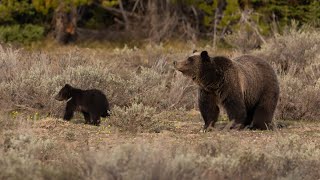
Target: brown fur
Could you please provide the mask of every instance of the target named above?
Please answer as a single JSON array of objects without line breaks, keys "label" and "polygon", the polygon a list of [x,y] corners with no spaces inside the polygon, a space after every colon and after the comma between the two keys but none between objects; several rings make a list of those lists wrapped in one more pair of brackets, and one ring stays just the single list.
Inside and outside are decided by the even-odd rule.
[{"label": "brown fur", "polygon": [[187,58],[187,60],[179,62],[174,62],[174,67],[185,75],[192,78],[199,86],[199,108],[205,122],[204,129],[205,130],[216,122],[219,114],[219,106],[222,106],[226,111],[230,120],[234,122],[231,128],[238,128],[240,129],[248,126],[254,129],[268,129],[270,126],[279,96],[279,87],[276,74],[270,65],[262,59],[248,55],[241,56],[233,60],[223,57],[210,57],[206,51],[202,51],[201,54],[195,54]]}]

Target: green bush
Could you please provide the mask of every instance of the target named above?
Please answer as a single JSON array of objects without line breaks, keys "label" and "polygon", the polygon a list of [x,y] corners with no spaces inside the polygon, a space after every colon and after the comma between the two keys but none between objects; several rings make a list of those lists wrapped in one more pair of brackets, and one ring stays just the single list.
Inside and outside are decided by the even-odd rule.
[{"label": "green bush", "polygon": [[31,42],[37,41],[43,38],[44,36],[45,31],[44,27],[37,25],[27,24],[25,25],[18,25],[4,26],[0,26],[0,41],[7,43],[10,42],[27,44]]}]

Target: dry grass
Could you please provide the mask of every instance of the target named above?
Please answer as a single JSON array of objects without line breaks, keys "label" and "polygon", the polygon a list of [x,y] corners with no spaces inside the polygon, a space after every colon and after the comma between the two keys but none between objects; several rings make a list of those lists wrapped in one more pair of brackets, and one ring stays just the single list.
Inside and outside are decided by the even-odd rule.
[{"label": "dry grass", "polygon": [[261,50],[255,52],[255,54],[273,63],[274,68],[278,71],[281,91],[281,95],[276,118],[281,119],[299,120],[303,119],[312,120],[319,120],[320,114],[319,108],[320,106],[320,95],[319,97],[320,87],[319,82],[320,76],[320,35],[319,31],[312,29],[297,30],[294,28],[289,30],[283,36],[277,35],[274,39],[270,39],[268,43],[263,46]]},{"label": "dry grass", "polygon": [[[194,49],[194,44],[180,49],[164,46],[148,46],[141,48],[90,49],[71,47],[29,51],[0,46],[0,105],[1,109],[0,124],[0,179],[303,179],[319,179],[320,153],[320,123],[315,121],[320,119],[319,109],[320,105],[319,92],[319,62],[320,56],[319,52],[320,36],[318,31],[310,30],[301,32],[293,30],[282,36],[278,36],[263,46],[261,50],[252,52],[269,60],[277,71],[281,87],[281,97],[276,116],[275,121],[286,120],[287,128],[270,131],[227,131],[222,129],[226,123],[224,115],[220,118],[216,128],[211,133],[199,133],[202,123],[197,107],[197,97],[196,86],[189,80],[173,70],[171,64],[173,60],[181,60]],[[83,124],[83,117],[78,113],[70,123],[61,120],[65,103],[57,102],[52,98],[65,83],[69,83],[80,88],[97,88],[105,92],[112,106],[112,117],[103,119],[101,126],[97,127]],[[209,47],[204,47],[212,54],[223,54]],[[230,53],[222,53],[230,57],[235,54]]]},{"label": "dry grass", "polygon": [[[251,131],[225,131],[217,130],[204,134],[192,130],[199,127],[198,121],[190,120],[182,124],[178,122],[173,123],[177,130],[168,130],[157,134],[153,133],[140,133],[135,135],[117,132],[117,128],[107,126],[107,120],[99,127],[77,124],[56,119],[48,118],[37,121],[24,120],[22,115],[15,119],[1,118],[1,123],[6,124],[1,135],[0,166],[1,172],[0,179],[91,179],[253,179],[320,179],[320,174],[317,169],[320,164],[319,158],[320,128],[319,123],[293,123],[286,129],[271,132]],[[7,121],[12,121],[16,123],[15,127],[9,126]],[[193,114],[185,115],[193,120]]]},{"label": "dry grass", "polygon": [[189,109],[194,108],[195,90],[196,86],[192,86],[190,81],[173,71],[170,63],[176,59],[182,59],[187,52],[175,54],[160,46],[154,47],[149,46],[144,49],[130,49],[126,47],[122,49],[104,50],[97,50],[72,48],[65,50],[57,49],[47,53],[37,52],[29,52],[1,47],[0,52],[1,71],[2,71],[0,88],[2,93],[0,93],[1,103],[5,104],[5,109],[15,109],[19,108],[34,111],[49,112],[56,117],[61,111],[61,104],[57,103],[52,97],[65,83],[69,83],[77,87],[85,89],[94,88],[100,89],[106,93],[112,105],[116,105],[121,107],[130,105],[134,102],[161,109],[185,107]]}]

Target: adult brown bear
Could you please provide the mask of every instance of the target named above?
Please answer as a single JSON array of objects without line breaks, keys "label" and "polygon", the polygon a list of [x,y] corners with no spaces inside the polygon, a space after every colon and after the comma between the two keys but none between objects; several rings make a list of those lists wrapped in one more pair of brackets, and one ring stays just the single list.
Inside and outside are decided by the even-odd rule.
[{"label": "adult brown bear", "polygon": [[225,109],[230,120],[233,121],[231,128],[241,129],[248,126],[252,129],[259,129],[264,130],[270,127],[279,96],[279,85],[275,72],[267,62],[257,57],[246,55],[241,56],[233,60],[220,56],[210,57],[206,51],[202,51],[201,53],[195,52],[184,61],[174,62],[174,67],[185,75],[192,78],[199,86],[199,108],[205,123],[204,128],[205,132],[210,125],[214,126],[219,114],[219,105]]}]

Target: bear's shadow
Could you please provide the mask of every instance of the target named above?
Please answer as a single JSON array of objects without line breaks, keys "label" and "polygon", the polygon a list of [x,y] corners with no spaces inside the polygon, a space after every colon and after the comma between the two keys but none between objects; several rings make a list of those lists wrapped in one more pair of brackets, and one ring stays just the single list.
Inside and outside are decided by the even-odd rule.
[{"label": "bear's shadow", "polygon": [[85,120],[82,118],[75,118],[69,121],[72,123],[77,124],[85,124]]},{"label": "bear's shadow", "polygon": [[[208,128],[208,132],[213,131],[221,131],[230,130],[230,125],[231,127],[232,123],[227,121],[219,121],[213,126],[215,127]],[[272,123],[273,128],[268,130],[276,130],[283,129],[287,128],[292,125],[292,123],[284,121],[277,121]],[[257,129],[252,129],[248,126],[243,129],[240,130],[242,131],[244,130],[249,131],[253,131]]]},{"label": "bear's shadow", "polygon": [[[77,116],[75,117],[69,121],[70,123],[77,124],[91,125],[94,126],[91,124],[87,124],[85,123],[85,119],[79,116],[78,118]],[[106,121],[106,118],[102,118],[100,119],[101,123],[102,123]]]}]

